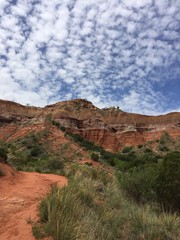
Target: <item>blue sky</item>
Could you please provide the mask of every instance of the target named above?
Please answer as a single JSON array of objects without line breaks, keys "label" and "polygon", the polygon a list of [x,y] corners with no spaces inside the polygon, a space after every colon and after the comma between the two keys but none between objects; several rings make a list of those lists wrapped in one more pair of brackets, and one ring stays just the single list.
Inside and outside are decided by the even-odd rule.
[{"label": "blue sky", "polygon": [[165,113],[172,111],[180,111],[180,0],[76,0],[55,0],[51,1],[31,0],[0,0],[0,98],[10,100],[24,104],[29,104],[37,106],[44,106],[55,102],[77,98],[84,98],[90,101],[98,107],[118,106],[125,111],[153,115]]}]

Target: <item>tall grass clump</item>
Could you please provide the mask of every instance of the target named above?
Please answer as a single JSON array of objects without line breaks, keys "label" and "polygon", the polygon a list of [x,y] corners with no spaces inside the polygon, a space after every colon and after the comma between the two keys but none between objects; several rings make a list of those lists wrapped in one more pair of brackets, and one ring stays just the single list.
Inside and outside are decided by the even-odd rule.
[{"label": "tall grass clump", "polygon": [[104,173],[107,177],[108,181],[105,181],[105,176],[102,175],[99,169],[94,169],[88,166],[83,166],[77,167],[76,172],[69,182],[67,186],[61,188],[54,186],[49,193],[46,198],[41,201],[39,208],[40,221],[33,225],[34,233],[36,237],[41,236],[50,236],[55,240],[113,240],[117,239],[121,240],[176,240],[180,239],[180,218],[175,214],[168,214],[164,212],[161,213],[157,206],[147,204],[141,205],[136,204],[134,201],[129,201],[128,199],[120,189],[117,181],[114,176],[109,177],[108,173]]},{"label": "tall grass clump", "polygon": [[71,185],[61,189],[56,187],[53,187],[47,197],[43,200],[42,201],[39,208],[40,212],[40,218],[44,226],[43,230],[47,235],[51,235],[55,240],[63,239],[61,240],[68,240],[72,239],[72,240],[76,239],[78,228],[79,221],[78,220],[82,214],[83,210],[83,206],[82,205],[79,201],[78,197],[74,192],[73,186]]}]

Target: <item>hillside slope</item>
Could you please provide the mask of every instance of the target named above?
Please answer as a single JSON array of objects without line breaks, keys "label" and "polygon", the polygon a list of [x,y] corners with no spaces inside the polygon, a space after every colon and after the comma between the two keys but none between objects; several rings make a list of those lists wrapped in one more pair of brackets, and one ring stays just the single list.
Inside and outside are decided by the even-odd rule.
[{"label": "hillside slope", "polygon": [[91,102],[81,99],[76,99],[74,100],[61,102],[41,108],[25,106],[9,101],[0,100],[0,138],[9,141],[18,137],[19,131],[25,133],[32,130],[37,131],[41,128],[42,129],[48,117],[58,122],[70,132],[82,135],[86,139],[95,143],[110,151],[116,152],[126,146],[143,144],[149,141],[159,139],[165,130],[167,132],[175,139],[180,135],[180,113],[177,112],[159,116],[148,116],[137,114],[123,112],[122,110],[112,107],[113,108],[100,109],[94,106]]}]

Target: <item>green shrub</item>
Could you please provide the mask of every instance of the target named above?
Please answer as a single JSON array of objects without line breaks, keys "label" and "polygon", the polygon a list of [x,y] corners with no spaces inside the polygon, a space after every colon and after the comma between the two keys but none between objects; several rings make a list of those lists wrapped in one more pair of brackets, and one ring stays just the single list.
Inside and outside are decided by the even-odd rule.
[{"label": "green shrub", "polygon": [[169,148],[167,146],[159,145],[158,147],[160,151],[165,152],[169,151]]},{"label": "green shrub", "polygon": [[66,131],[66,134],[70,137],[82,147],[84,147],[86,150],[91,151],[97,152],[100,153],[102,159],[106,161],[108,163],[113,166],[115,165],[115,161],[114,160],[116,156],[116,154],[114,154],[105,150],[100,146],[96,145],[92,142],[89,141],[85,139],[80,135],[78,134],[74,134],[69,132],[67,133]]},{"label": "green shrub", "polygon": [[4,159],[5,160],[7,160],[7,155],[8,151],[7,148],[1,147],[0,148],[0,157]]},{"label": "green shrub", "polygon": [[40,136],[40,137],[47,138],[49,133],[50,132],[46,129],[45,128],[42,132],[38,133]]},{"label": "green shrub", "polygon": [[170,136],[168,132],[164,132],[159,140],[159,144],[169,144],[173,142],[173,140],[171,136]]},{"label": "green shrub", "polygon": [[60,124],[60,122],[53,120],[52,119],[52,124],[58,128],[62,131],[65,132],[66,128]]},{"label": "green shrub", "polygon": [[64,162],[63,164],[62,160],[52,159],[48,161],[47,168],[48,169],[53,171],[54,170],[59,170],[64,168]]},{"label": "green shrub", "polygon": [[15,170],[19,171],[22,171],[24,169],[20,166],[19,166],[15,168],[17,169]]},{"label": "green shrub", "polygon": [[57,127],[59,128],[61,126],[60,122],[53,120],[52,119],[52,124]]},{"label": "green shrub", "polygon": [[125,154],[123,153],[119,153],[116,155],[117,159],[128,162],[134,163],[136,159],[137,161],[138,157],[135,152],[130,152]]},{"label": "green shrub", "polygon": [[156,154],[151,151],[152,152],[147,151],[149,152],[144,153],[140,155],[139,155],[137,160],[139,161],[139,165],[141,165],[157,163],[158,161],[161,157],[157,154]]},{"label": "green shrub", "polygon": [[157,176],[157,172],[155,168],[151,167],[147,167],[143,169],[137,168],[133,168],[131,169],[127,172],[123,173],[119,173],[118,180],[119,178],[121,188],[122,188],[128,198],[132,199],[133,200],[137,203],[146,203],[152,201],[156,202],[156,194],[154,189],[155,187],[155,183]]},{"label": "green shrub", "polygon": [[95,161],[98,161],[99,159],[99,155],[95,153],[92,153],[91,155],[91,159]]},{"label": "green shrub", "polygon": [[36,134],[32,133],[24,137],[13,142],[13,143],[10,150],[10,154],[9,163],[14,166],[17,170],[19,169],[23,171],[29,171],[46,172],[48,171],[54,173],[57,171],[54,169],[50,170],[46,167],[51,158],[52,159],[55,154],[51,154],[48,150],[49,150],[47,145],[43,144],[42,143],[42,137],[44,137],[44,135],[48,134],[48,132],[44,130]]},{"label": "green shrub", "polygon": [[41,224],[35,223],[33,223],[32,226],[32,230],[33,234],[36,239],[41,239],[47,236],[46,235],[46,234]]},{"label": "green shrub", "polygon": [[108,185],[103,185],[99,178],[93,180],[92,178],[82,176],[78,179],[74,179],[69,182],[68,186],[61,188],[53,187],[47,197],[41,201],[39,208],[40,217],[40,221],[33,224],[33,232],[38,237],[50,236],[55,240],[72,240],[76,239],[85,240],[113,240],[117,239],[140,240],[162,240],[166,239],[171,240],[177,240],[180,236],[180,219],[177,215],[165,214],[167,213],[157,214],[150,205],[138,206],[131,201],[130,203],[122,194],[115,181],[111,181]]},{"label": "green shrub", "polygon": [[34,171],[35,169],[35,172],[41,173],[42,172],[41,168],[37,167],[35,167]]},{"label": "green shrub", "polygon": [[133,147],[134,146],[127,146],[122,149],[122,153],[128,153],[132,151]]},{"label": "green shrub", "polygon": [[65,132],[66,128],[64,126],[60,126],[60,130],[64,132]]},{"label": "green shrub", "polygon": [[158,200],[162,205],[164,210],[171,211],[180,211],[180,160],[180,152],[171,152],[166,155],[161,165],[160,170],[156,183],[156,189]]},{"label": "green shrub", "polygon": [[144,151],[146,153],[151,153],[153,151],[149,148],[145,148]]},{"label": "green shrub", "polygon": [[36,157],[38,157],[42,152],[42,150],[40,146],[38,145],[34,146],[33,146],[32,150],[30,152],[31,156]]}]

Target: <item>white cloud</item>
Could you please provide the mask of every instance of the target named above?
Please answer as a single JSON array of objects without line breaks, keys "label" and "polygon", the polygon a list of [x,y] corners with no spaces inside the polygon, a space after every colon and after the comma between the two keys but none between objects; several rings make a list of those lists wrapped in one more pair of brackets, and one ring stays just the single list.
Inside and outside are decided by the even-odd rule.
[{"label": "white cloud", "polygon": [[[177,65],[179,54],[179,17],[178,12],[180,7],[178,1],[125,0],[120,2],[116,0],[91,0],[87,1],[81,0],[73,1],[69,0],[57,1],[26,1],[20,0],[14,5],[6,1],[0,0],[0,7],[1,20],[0,25],[0,98],[13,99],[24,104],[28,103],[42,106],[53,102],[78,97],[86,98],[95,104],[102,107],[113,105],[119,106],[128,111],[152,114],[160,113],[168,109],[168,98],[160,91],[156,93],[160,86],[166,86],[169,81],[177,81],[179,73]],[[171,109],[178,109],[175,105]]]},{"label": "white cloud", "polygon": [[[131,7],[138,8],[143,7],[149,5],[153,4],[152,3],[152,0],[137,0],[139,1],[135,0],[125,0],[123,1],[126,6]],[[162,0],[157,0],[157,2],[160,1]]]}]

